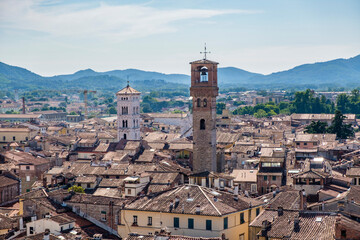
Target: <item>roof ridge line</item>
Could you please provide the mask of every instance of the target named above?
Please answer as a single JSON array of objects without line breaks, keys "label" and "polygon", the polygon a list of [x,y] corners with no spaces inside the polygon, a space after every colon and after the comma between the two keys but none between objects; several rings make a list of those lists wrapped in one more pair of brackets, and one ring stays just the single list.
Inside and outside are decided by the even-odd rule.
[{"label": "roof ridge line", "polygon": [[199,185],[198,187],[203,194],[213,207],[218,213],[219,215],[223,215],[221,213],[217,208],[211,201],[207,195],[205,193]]}]

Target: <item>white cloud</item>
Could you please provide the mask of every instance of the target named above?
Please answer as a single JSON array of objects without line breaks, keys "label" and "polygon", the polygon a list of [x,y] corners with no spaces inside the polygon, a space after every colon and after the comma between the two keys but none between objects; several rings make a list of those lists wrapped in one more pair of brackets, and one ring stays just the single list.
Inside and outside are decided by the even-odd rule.
[{"label": "white cloud", "polygon": [[177,31],[175,22],[190,19],[205,19],[220,15],[231,14],[249,14],[258,13],[257,11],[237,10],[180,9],[174,9],[162,10],[144,5],[110,5],[103,3],[93,6],[86,2],[81,4],[46,4],[42,1],[36,0],[4,0],[0,2],[0,26],[12,29],[41,31],[40,32],[48,33],[55,37],[81,37],[104,38],[110,40],[123,40],[136,37],[141,37],[160,33]]}]

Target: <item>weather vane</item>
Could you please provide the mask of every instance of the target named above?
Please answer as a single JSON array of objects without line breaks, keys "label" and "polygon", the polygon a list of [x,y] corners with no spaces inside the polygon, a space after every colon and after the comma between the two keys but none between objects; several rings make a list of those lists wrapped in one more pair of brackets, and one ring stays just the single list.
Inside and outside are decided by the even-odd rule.
[{"label": "weather vane", "polygon": [[205,42],[204,47],[204,52],[200,52],[200,54],[204,54],[204,60],[206,60],[206,57],[207,53],[212,53],[209,51],[207,51],[206,44]]}]

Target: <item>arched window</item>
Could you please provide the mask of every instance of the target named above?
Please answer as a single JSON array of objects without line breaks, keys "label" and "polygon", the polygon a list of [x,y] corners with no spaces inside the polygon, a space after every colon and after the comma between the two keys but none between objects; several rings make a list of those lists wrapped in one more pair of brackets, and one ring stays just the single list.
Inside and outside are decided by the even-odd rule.
[{"label": "arched window", "polygon": [[197,100],[197,107],[201,107],[201,101],[199,97]]},{"label": "arched window", "polygon": [[129,121],[125,120],[125,125],[126,129],[128,126],[128,122]]},{"label": "arched window", "polygon": [[203,102],[203,107],[207,107],[207,99],[204,99]]},{"label": "arched window", "polygon": [[122,121],[123,125],[123,129],[124,128],[126,127],[125,122],[125,120]]},{"label": "arched window", "polygon": [[205,121],[206,120],[202,119],[200,121],[200,130],[205,130]]},{"label": "arched window", "polygon": [[127,138],[126,134],[125,133],[123,138],[126,140]]},{"label": "arched window", "polygon": [[208,82],[208,68],[204,66],[204,68],[203,66],[200,70],[201,73],[200,74],[200,82]]},{"label": "arched window", "polygon": [[127,115],[129,111],[128,108],[129,107],[123,107],[122,106],[121,111],[123,115]]}]

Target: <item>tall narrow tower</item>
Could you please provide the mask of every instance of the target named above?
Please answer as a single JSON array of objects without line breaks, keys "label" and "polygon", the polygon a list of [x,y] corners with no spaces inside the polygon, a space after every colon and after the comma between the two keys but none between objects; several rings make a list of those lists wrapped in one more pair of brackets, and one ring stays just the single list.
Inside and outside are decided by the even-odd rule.
[{"label": "tall narrow tower", "polygon": [[118,140],[124,139],[131,140],[140,140],[140,92],[129,86],[129,82],[127,86],[116,93],[117,97],[117,108]]},{"label": "tall narrow tower", "polygon": [[204,59],[192,62],[191,63],[191,83],[190,94],[193,100],[193,168],[194,172],[216,171],[216,96],[218,95],[217,74],[217,67],[218,63],[206,59],[206,48]]}]

